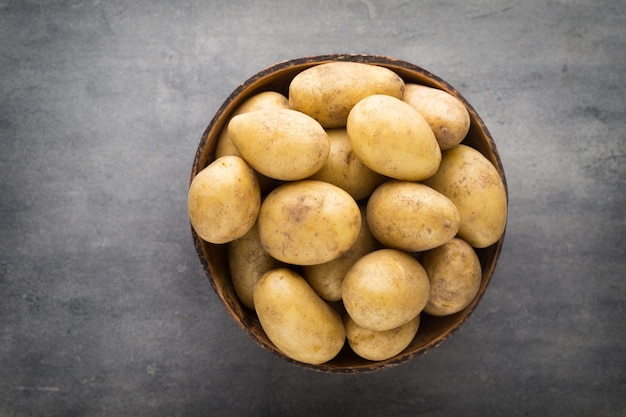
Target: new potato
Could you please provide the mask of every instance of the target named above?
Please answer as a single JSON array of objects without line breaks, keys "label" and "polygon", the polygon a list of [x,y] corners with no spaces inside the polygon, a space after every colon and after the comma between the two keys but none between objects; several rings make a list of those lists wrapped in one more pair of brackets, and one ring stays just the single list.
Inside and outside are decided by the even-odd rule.
[{"label": "new potato", "polygon": [[421,313],[427,302],[430,291],[430,285],[425,270],[417,260],[405,252],[393,249],[380,249],[366,255],[357,261],[350,269],[344,278],[342,285],[343,304],[350,317],[360,326],[370,330],[383,331],[399,327],[411,320]]},{"label": "new potato", "polygon": [[361,211],[361,227],[356,241],[349,250],[334,260],[324,263],[307,266],[303,267],[302,272],[303,276],[320,297],[327,301],[339,301],[342,297],[341,286],[345,275],[351,266],[359,259],[363,256],[379,248],[379,244],[372,235],[367,224],[367,219],[365,214],[365,210],[362,206]]},{"label": "new potato", "polygon": [[[289,109],[288,100],[284,95],[277,92],[271,91],[266,91],[257,94],[244,101],[233,113],[231,118],[239,114],[245,113],[258,110],[285,109]],[[218,138],[215,151],[215,159],[228,155],[242,156],[233,143],[228,132],[228,124],[222,130]],[[256,171],[262,193],[265,193],[275,186],[276,180],[268,177]]]},{"label": "new potato", "polygon": [[214,244],[227,243],[242,236],[250,230],[256,221],[260,208],[261,198],[259,185],[255,172],[244,160],[236,156],[224,156],[215,160],[196,175],[190,184],[187,201],[189,218],[193,228],[201,239]]},{"label": "new potato", "polygon": [[404,82],[396,73],[384,67],[353,62],[331,62],[314,66],[301,72],[294,77],[289,86],[289,103],[291,108],[309,115],[319,121],[321,125],[327,128],[345,127],[348,114],[354,105],[363,98],[375,94],[384,94],[398,98],[402,97],[404,89]]},{"label": "new potato", "polygon": [[480,262],[473,248],[466,242],[458,238],[453,239],[439,247],[425,252],[420,260],[428,275],[430,284],[430,296],[424,311],[429,314],[437,316],[443,316],[457,313],[469,305],[477,295],[480,288],[482,273]]},{"label": "new potato", "polygon": [[265,176],[279,180],[292,181],[303,179],[312,175],[322,168],[328,156],[330,149],[329,139],[327,133],[317,121],[301,112],[288,109],[273,109],[253,111],[241,114],[232,118],[228,125],[228,132],[235,146],[244,159],[256,170]]},{"label": "new potato", "polygon": [[497,242],[503,234],[505,229],[507,216],[507,198],[505,186],[501,177],[495,167],[488,159],[475,149],[463,144],[460,144],[443,152],[443,157],[438,172],[423,182],[449,198],[459,210],[460,216],[460,223],[458,236],[476,248],[485,248]]},{"label": "new potato", "polygon": [[357,239],[361,226],[361,213],[358,205],[348,193],[334,185],[317,180],[302,180],[282,184],[269,193],[261,205],[258,218],[259,235],[263,246],[270,255],[283,262],[298,265],[311,265],[327,262],[337,258],[350,249]]},{"label": "new potato", "polygon": [[458,232],[460,224],[460,215],[455,205],[446,196],[423,184],[405,181],[391,180],[379,186],[372,194],[367,204],[367,219],[371,232],[376,239],[386,246],[411,252],[416,252],[431,249],[441,245],[453,238]]},{"label": "new potato", "polygon": [[415,108],[399,99],[386,95],[371,95],[358,102],[350,111],[347,122],[347,132],[354,152],[357,156],[367,167],[381,174],[395,179],[413,181],[419,181],[429,177],[436,172],[441,160],[441,152],[433,131],[423,117]]},{"label": "new potato", "polygon": [[408,346],[415,336],[418,330],[420,322],[420,315],[406,323],[396,328],[383,331],[376,331],[365,328],[359,325],[347,314],[344,319],[347,339],[351,348],[355,353],[363,358],[374,361],[386,360],[396,355],[401,352]]},{"label": "new potato", "polygon": [[[277,92],[271,91],[266,91],[257,94],[244,101],[233,113],[231,118],[237,115],[258,110],[285,109],[289,108],[288,99],[283,95]],[[226,126],[221,132],[216,145],[215,158],[226,155],[232,155],[241,156],[231,139]]]},{"label": "new potato", "polygon": [[460,143],[468,133],[470,125],[470,116],[468,110],[462,102],[448,92],[419,84],[407,83],[405,89],[403,100],[417,109],[427,122],[433,131],[441,150],[448,149]]},{"label": "new potato", "polygon": [[323,167],[309,178],[324,181],[335,185],[345,190],[356,200],[360,200],[368,197],[377,186],[387,179],[387,178],[364,165],[352,150],[352,146],[345,128],[327,129],[330,142],[330,153]]},{"label": "new potato", "polygon": [[229,243],[227,257],[232,280],[236,294],[242,303],[247,307],[254,310],[254,306],[253,295],[256,284],[264,273],[282,266],[283,264],[268,254],[263,247],[259,237],[258,226],[256,223],[245,235]]},{"label": "new potato", "polygon": [[336,311],[320,298],[316,294],[302,277],[292,270],[285,268],[279,268],[265,273],[257,283],[254,293],[254,302],[259,320],[263,329],[268,337],[280,351],[290,358],[309,364],[318,364],[326,362],[335,357],[342,348],[345,342],[345,330],[341,317]]}]

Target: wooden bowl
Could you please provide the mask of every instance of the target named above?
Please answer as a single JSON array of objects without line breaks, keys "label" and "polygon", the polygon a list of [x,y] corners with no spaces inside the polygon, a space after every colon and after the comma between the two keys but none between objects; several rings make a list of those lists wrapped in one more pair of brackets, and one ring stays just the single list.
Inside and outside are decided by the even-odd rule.
[{"label": "wooden bowl", "polygon": [[[255,313],[247,308],[239,301],[231,281],[226,254],[226,245],[211,244],[199,238],[192,228],[193,241],[204,271],[215,291],[232,317],[248,336],[260,346],[288,362],[313,370],[332,373],[359,373],[376,371],[406,362],[430,351],[446,340],[465,323],[481,299],[492,277],[503,243],[504,235],[492,246],[477,250],[483,272],[479,294],[468,307],[456,314],[444,317],[436,317],[423,314],[418,332],[414,339],[404,351],[389,359],[375,362],[362,359],[352,352],[346,343],[343,350],[332,360],[320,365],[305,364],[294,360],[281,353],[266,336]],[[277,91],[287,96],[289,83],[296,74],[311,66],[334,61],[347,61],[374,64],[389,68],[402,77],[406,82],[417,83],[441,89],[460,99],[467,106],[471,119],[471,126],[464,143],[476,149],[494,164],[506,186],[505,175],[497,149],[487,128],[474,109],[456,89],[435,75],[413,64],[389,57],[370,55],[343,55],[335,54],[301,58],[278,63],[265,69],[253,76],[235,89],[221,106],[202,135],[193,164],[190,181],[214,159],[214,152],[220,132],[226,125],[231,115],[244,100],[262,91]]]}]

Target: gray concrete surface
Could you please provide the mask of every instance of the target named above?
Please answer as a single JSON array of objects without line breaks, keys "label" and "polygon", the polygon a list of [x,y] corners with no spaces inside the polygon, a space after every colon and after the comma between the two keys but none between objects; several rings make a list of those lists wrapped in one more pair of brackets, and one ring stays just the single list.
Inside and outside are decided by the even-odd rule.
[{"label": "gray concrete surface", "polygon": [[[320,1],[102,1],[94,0],[0,1],[0,416],[454,416],[626,416],[625,277],[626,3],[622,0],[521,1],[470,0],[465,2],[384,0],[334,2]],[[237,85],[258,71],[280,60],[333,52],[389,55],[421,65],[456,86],[484,118],[499,147],[510,188],[510,217],[504,250],[488,292],[469,322],[443,346],[410,363],[369,375],[331,375],[313,372],[285,363],[254,344],[232,321],[205,278],[193,248],[186,211],[186,186],[196,146],[213,113]]]}]

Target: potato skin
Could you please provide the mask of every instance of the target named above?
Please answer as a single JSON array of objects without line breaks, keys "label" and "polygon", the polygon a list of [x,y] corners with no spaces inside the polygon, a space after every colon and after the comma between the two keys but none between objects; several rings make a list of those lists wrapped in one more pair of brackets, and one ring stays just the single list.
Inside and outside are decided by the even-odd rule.
[{"label": "potato skin", "polygon": [[[258,110],[283,109],[288,109],[288,99],[283,95],[277,92],[271,91],[267,91],[256,94],[244,101],[232,114],[231,119],[236,115]],[[242,156],[233,143],[228,132],[228,124],[222,130],[218,138],[215,151],[215,159],[227,155]],[[262,193],[266,193],[275,186],[277,181],[262,174],[255,171],[257,175]]]},{"label": "potato skin", "polygon": [[267,252],[277,260],[296,265],[311,265],[327,262],[337,258],[350,249],[358,237],[361,225],[361,215],[358,205],[348,193],[336,186],[321,181],[311,180],[302,180],[282,184],[269,193],[261,205],[258,220],[260,239]]},{"label": "potato skin", "polygon": [[274,109],[249,112],[238,115],[232,118],[228,125],[228,132],[235,146],[244,159],[256,170],[265,176],[279,180],[292,181],[303,179],[312,175],[324,165],[330,150],[330,145],[327,133],[317,121],[303,113],[288,109]]},{"label": "potato skin", "polygon": [[469,305],[479,292],[482,275],[481,265],[478,257],[473,248],[466,242],[458,238],[454,238],[440,247],[427,251],[422,256],[421,261],[427,273],[430,284],[430,296],[424,312],[437,316],[443,316],[457,313]]},{"label": "potato skin", "polygon": [[260,323],[268,337],[281,352],[292,359],[309,364],[320,364],[328,361],[337,355],[345,343],[345,329],[340,315],[317,295],[302,277],[292,270],[287,268],[279,268],[266,272],[257,283],[254,293],[254,302]]},{"label": "potato skin", "polygon": [[249,231],[255,223],[260,207],[261,200],[259,184],[256,175],[250,166],[242,158],[235,156],[224,156],[215,160],[196,175],[191,182],[188,193],[188,213],[193,228],[201,239],[214,244],[227,243],[240,237]]},{"label": "potato skin", "polygon": [[303,276],[320,297],[327,301],[334,302],[342,299],[341,287],[345,274],[354,263],[363,256],[380,248],[380,244],[375,240],[370,231],[368,226],[364,207],[361,207],[361,227],[356,242],[351,246],[349,250],[337,258],[328,262],[303,267],[302,272]]},{"label": "potato skin", "polygon": [[383,331],[396,328],[415,318],[422,311],[426,304],[430,293],[430,285],[425,270],[417,260],[407,253],[394,249],[380,249],[361,258],[352,266],[344,278],[342,285],[343,304],[347,312],[354,321],[362,327],[370,330]]},{"label": "potato skin", "polygon": [[[232,114],[231,119],[236,115],[258,110],[283,109],[289,109],[289,103],[287,97],[277,92],[271,91],[267,91],[256,94],[244,101]],[[232,155],[241,156],[238,150],[232,142],[226,125],[220,134],[218,141],[216,145],[215,158],[226,155]]]},{"label": "potato skin", "polygon": [[238,297],[243,304],[250,309],[254,310],[253,292],[257,282],[265,272],[284,266],[281,262],[275,259],[268,254],[263,247],[260,240],[258,230],[258,224],[255,224],[245,235],[233,241],[228,244],[228,263],[234,288]]},{"label": "potato skin", "polygon": [[449,149],[463,141],[469,130],[470,126],[470,116],[468,111],[464,104],[458,99],[445,91],[430,87],[418,84],[408,83],[405,87],[405,91],[403,100],[418,110],[428,123],[434,133],[441,150]]},{"label": "potato skin", "polygon": [[344,320],[346,331],[346,336],[350,346],[353,351],[362,358],[374,361],[379,361],[388,359],[402,352],[411,342],[415,336],[418,330],[420,322],[420,315],[406,323],[396,328],[384,331],[375,331],[364,328],[358,325],[349,315],[345,315]]},{"label": "potato skin", "polygon": [[449,198],[459,210],[461,221],[457,236],[476,248],[485,248],[497,242],[503,234],[506,226],[507,214],[507,198],[505,186],[501,176],[491,162],[478,151],[464,144],[460,144],[443,152],[443,158],[437,173],[423,182]]},{"label": "potato skin", "polygon": [[369,196],[377,186],[384,182],[387,178],[364,165],[352,150],[352,146],[345,128],[327,129],[330,142],[330,153],[325,163],[322,168],[309,178],[327,182],[335,185],[345,190],[357,201],[365,198]]},{"label": "potato skin", "polygon": [[460,214],[456,207],[446,196],[423,184],[405,181],[391,180],[380,185],[372,194],[367,204],[367,218],[370,229],[375,238],[386,246],[411,252],[423,251],[437,247],[450,240],[457,234],[460,224]]},{"label": "potato skin", "polygon": [[381,174],[395,179],[411,181],[419,181],[429,177],[436,172],[441,160],[441,152],[433,131],[420,113],[412,106],[399,99],[385,95],[371,95],[358,102],[350,112],[347,122],[347,132],[354,152],[361,161],[371,169]]},{"label": "potato skin", "polygon": [[353,106],[363,98],[376,94],[384,94],[398,98],[402,97],[404,90],[404,81],[392,70],[379,66],[368,64],[352,62],[331,62],[314,66],[301,72],[294,77],[289,86],[289,100],[290,108],[303,112],[318,120],[323,127],[330,128],[345,127],[348,115]]}]

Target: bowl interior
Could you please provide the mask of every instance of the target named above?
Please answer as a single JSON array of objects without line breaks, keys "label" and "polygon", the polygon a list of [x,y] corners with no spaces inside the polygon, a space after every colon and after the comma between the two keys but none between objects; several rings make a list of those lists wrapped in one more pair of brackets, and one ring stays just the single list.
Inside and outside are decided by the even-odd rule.
[{"label": "bowl interior", "polygon": [[[287,357],[276,349],[263,330],[254,312],[242,305],[237,296],[231,281],[226,254],[227,245],[212,244],[200,239],[192,229],[194,244],[204,270],[213,288],[234,320],[256,343],[285,360],[299,366],[325,372],[344,373],[370,372],[399,364],[435,348],[452,335],[468,318],[482,297],[492,277],[503,243],[504,235],[493,246],[476,250],[482,266],[482,281],[478,295],[465,309],[453,315],[442,317],[436,317],[423,314],[417,336],[403,352],[387,360],[374,362],[360,358],[346,346],[333,360],[321,365],[304,364]],[[500,174],[506,187],[505,175],[496,147],[488,130],[475,110],[459,92],[446,82],[433,74],[413,64],[392,58],[372,55],[326,55],[296,59],[278,63],[258,73],[243,83],[226,99],[213,118],[202,136],[194,159],[190,180],[200,171],[213,161],[215,148],[220,133],[229,120],[231,115],[247,98],[264,91],[277,91],[287,96],[289,84],[296,74],[312,66],[327,62],[338,61],[360,62],[384,66],[394,71],[407,82],[418,83],[443,90],[455,96],[465,104],[470,114],[471,124],[469,132],[463,143],[476,149],[492,162]]]}]

